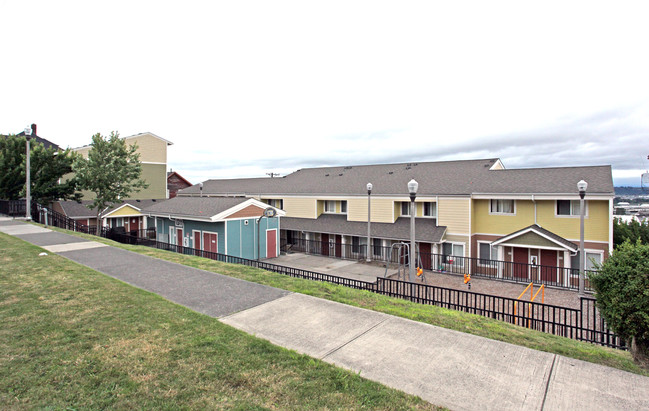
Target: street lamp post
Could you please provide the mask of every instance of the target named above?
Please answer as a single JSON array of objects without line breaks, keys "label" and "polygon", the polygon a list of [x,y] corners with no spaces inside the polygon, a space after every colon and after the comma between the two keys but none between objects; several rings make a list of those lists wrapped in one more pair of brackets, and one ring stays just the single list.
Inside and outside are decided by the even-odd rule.
[{"label": "street lamp post", "polygon": [[415,274],[414,260],[416,259],[415,236],[415,212],[416,214],[415,200],[418,189],[418,183],[415,179],[411,179],[407,186],[409,191],[411,204],[410,205],[410,239],[409,262],[409,278],[410,282],[414,282]]},{"label": "street lamp post", "polygon": [[367,249],[366,262],[370,263],[371,259],[370,249],[371,231],[371,202],[370,198],[373,185],[370,183],[367,184],[368,202],[368,214],[367,237]]},{"label": "street lamp post", "polygon": [[577,183],[580,199],[580,247],[579,270],[579,295],[584,295],[585,291],[585,265],[586,259],[584,247],[584,223],[585,203],[584,199],[585,195],[588,185],[586,181],[582,180]]},{"label": "street lamp post", "polygon": [[26,139],[26,219],[31,221],[31,193],[30,170],[30,143],[32,131],[31,127],[26,127],[24,132]]}]

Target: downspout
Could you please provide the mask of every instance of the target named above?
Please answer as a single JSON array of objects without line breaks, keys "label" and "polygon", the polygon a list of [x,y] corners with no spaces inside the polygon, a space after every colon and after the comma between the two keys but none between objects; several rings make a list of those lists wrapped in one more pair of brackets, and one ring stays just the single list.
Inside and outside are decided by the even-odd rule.
[{"label": "downspout", "polygon": [[534,204],[534,224],[537,225],[538,225],[537,220],[537,203],[535,199],[534,194],[532,194],[532,200]]}]

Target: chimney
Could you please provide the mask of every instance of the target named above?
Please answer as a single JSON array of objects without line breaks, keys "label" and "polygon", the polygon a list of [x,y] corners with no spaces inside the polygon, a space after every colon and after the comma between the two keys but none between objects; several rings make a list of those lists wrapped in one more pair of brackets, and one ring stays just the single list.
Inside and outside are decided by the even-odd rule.
[{"label": "chimney", "polygon": [[37,125],[33,123],[32,125],[31,123],[32,135],[33,136],[37,136]]}]

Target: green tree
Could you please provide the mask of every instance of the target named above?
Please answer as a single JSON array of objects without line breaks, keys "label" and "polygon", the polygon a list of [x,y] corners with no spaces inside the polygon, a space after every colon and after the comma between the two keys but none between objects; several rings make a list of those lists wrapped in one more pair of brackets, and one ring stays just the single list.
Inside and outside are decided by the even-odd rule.
[{"label": "green tree", "polygon": [[95,197],[87,207],[96,211],[98,225],[102,211],[126,198],[132,193],[148,187],[147,183],[140,178],[142,169],[136,145],[127,146],[124,140],[119,138],[118,132],[111,132],[110,136],[105,137],[98,133],[93,136],[88,158],[77,157],[73,166],[80,188],[94,193]]},{"label": "green tree", "polygon": [[11,135],[4,138],[0,137],[0,199],[15,200],[20,199],[22,190],[24,192],[25,180],[25,175],[24,173],[25,163],[26,143],[25,138],[21,138]]},{"label": "green tree", "polygon": [[631,352],[635,361],[645,368],[649,370],[649,244],[643,244],[639,239],[635,244],[628,241],[617,247],[610,257],[601,265],[598,272],[590,274],[589,278],[596,292],[597,305],[602,316],[614,332],[626,341],[631,343]]},{"label": "green tree", "polygon": [[613,236],[614,246],[616,247],[628,240],[633,243],[635,243],[639,240],[646,244],[649,244],[649,223],[646,222],[642,223],[636,220],[631,221],[627,223],[618,218],[614,218],[613,229]]},{"label": "green tree", "polygon": [[[62,177],[72,171],[72,166],[76,154],[69,149],[63,150],[56,150],[52,148],[46,148],[40,143],[32,141],[30,145],[30,168],[31,196],[33,200],[44,206],[49,205],[52,201],[59,200],[79,199],[81,194],[77,192],[77,181],[74,177],[61,183]],[[24,137],[9,136],[5,138],[0,138],[0,198],[15,200],[19,199],[25,195],[26,171],[25,173],[26,141]]]}]

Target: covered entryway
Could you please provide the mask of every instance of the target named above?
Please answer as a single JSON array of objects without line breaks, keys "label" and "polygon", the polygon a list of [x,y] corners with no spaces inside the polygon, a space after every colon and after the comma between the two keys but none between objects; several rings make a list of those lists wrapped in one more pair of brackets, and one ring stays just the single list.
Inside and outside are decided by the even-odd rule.
[{"label": "covered entryway", "polygon": [[490,246],[502,248],[500,254],[504,256],[505,263],[499,269],[499,277],[509,279],[521,281],[537,281],[551,285],[563,285],[569,268],[559,256],[574,254],[579,250],[577,245],[537,225],[532,225],[494,241]]}]

